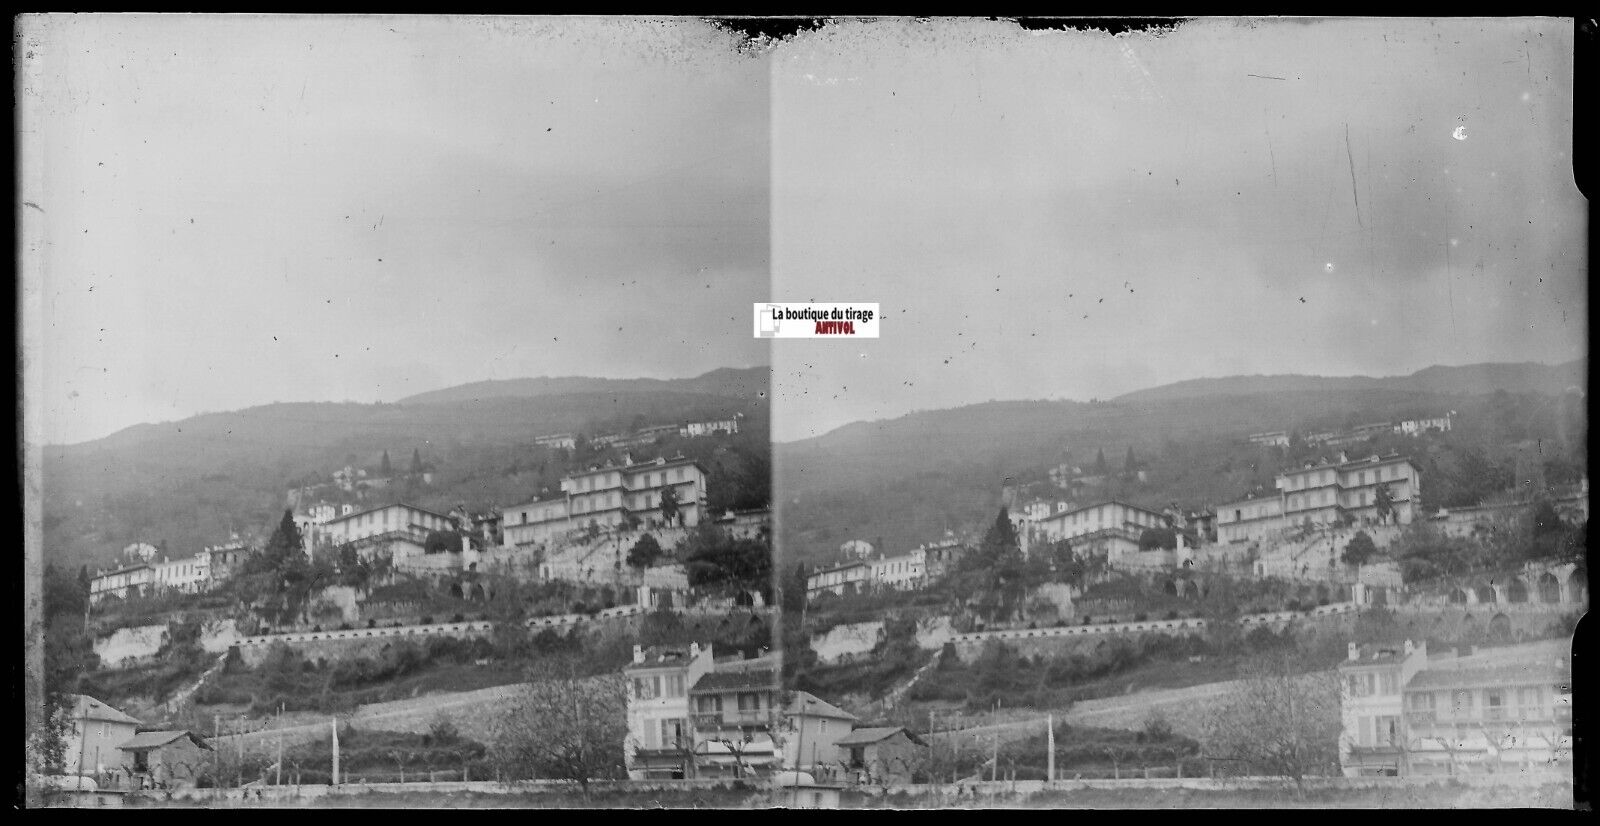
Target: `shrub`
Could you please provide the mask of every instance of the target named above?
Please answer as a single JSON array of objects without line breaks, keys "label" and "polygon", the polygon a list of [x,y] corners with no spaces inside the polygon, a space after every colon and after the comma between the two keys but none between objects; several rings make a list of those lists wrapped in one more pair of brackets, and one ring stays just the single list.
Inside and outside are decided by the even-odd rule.
[{"label": "shrub", "polygon": [[1085,615],[1082,620],[1082,624],[1086,626],[1092,624],[1093,616]]},{"label": "shrub", "polygon": [[[429,625],[433,624],[433,616],[426,615],[420,618],[420,623],[424,625]],[[395,627],[399,627],[399,623],[397,622]]]},{"label": "shrub", "polygon": [[453,615],[450,621],[453,623],[461,623],[465,621],[464,614],[458,613]]},{"label": "shrub", "polygon": [[351,625],[347,623],[341,623],[338,628],[338,630],[343,631],[348,631],[353,630]]},{"label": "shrub", "polygon": [[1142,612],[1135,614],[1134,621],[1137,622],[1143,622],[1147,621],[1147,614]]},{"label": "shrub", "polygon": [[369,619],[367,626],[370,630],[377,627],[377,621],[374,617],[374,619]]},{"label": "shrub", "polygon": [[323,629],[320,625],[314,625],[312,631],[312,632],[317,633],[321,633]]}]

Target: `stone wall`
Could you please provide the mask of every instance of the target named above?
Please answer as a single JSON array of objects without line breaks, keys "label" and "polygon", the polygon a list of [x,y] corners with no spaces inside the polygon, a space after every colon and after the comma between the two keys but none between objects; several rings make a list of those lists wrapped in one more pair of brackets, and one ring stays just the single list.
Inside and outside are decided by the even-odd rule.
[{"label": "stone wall", "polygon": [[165,641],[169,626],[162,624],[117,629],[109,636],[95,639],[93,647],[103,666],[113,668],[123,664],[147,660],[155,656]]},{"label": "stone wall", "polygon": [[870,653],[884,637],[884,622],[876,621],[835,626],[822,634],[811,636],[810,647],[817,654],[819,663],[828,664]]}]

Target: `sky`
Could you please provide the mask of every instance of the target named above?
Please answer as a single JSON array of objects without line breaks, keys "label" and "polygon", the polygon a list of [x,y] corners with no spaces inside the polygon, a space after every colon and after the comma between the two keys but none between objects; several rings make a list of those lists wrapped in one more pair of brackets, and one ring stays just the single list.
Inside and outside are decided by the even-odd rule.
[{"label": "sky", "polygon": [[767,363],[768,348],[750,335],[748,308],[768,294],[770,96],[765,55],[740,53],[737,38],[694,21],[378,17],[86,16],[33,18],[25,24],[24,101],[19,127],[31,161],[24,195],[39,243],[23,286],[39,320],[25,348],[44,443],[77,443],[133,425],[281,401],[385,401],[470,381],[549,375],[670,378]]},{"label": "sky", "polygon": [[773,54],[772,301],[880,302],[884,319],[879,340],[783,340],[774,342],[774,438],[792,442],[850,423],[1001,399],[1101,399],[1178,380],[1242,374],[1403,375],[1434,364],[1571,360],[1587,355],[1587,203],[1571,180],[1572,32],[1570,20],[1197,21],[1162,34],[1024,31],[1006,22],[961,21],[846,23],[798,38]]}]

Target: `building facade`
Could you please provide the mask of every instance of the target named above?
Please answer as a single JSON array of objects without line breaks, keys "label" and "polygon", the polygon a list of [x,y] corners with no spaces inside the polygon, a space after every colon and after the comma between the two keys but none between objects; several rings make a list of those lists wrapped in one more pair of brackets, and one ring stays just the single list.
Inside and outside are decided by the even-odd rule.
[{"label": "building facade", "polygon": [[870,587],[872,568],[870,563],[860,560],[853,560],[818,570],[807,576],[807,599],[813,599],[825,593],[830,593],[836,596],[859,593]]},{"label": "building facade", "polygon": [[740,778],[769,773],[781,767],[782,756],[772,735],[782,721],[781,692],[777,671],[769,668],[715,670],[702,676],[690,687],[691,720],[697,742],[697,772],[700,776]]},{"label": "building facade", "polygon": [[1109,500],[1100,503],[1053,513],[1037,522],[1046,541],[1070,540],[1108,529],[1119,529],[1134,534],[1136,544],[1138,535],[1147,529],[1163,527],[1166,523],[1163,514],[1157,511],[1115,500]]},{"label": "building facade", "polygon": [[148,594],[155,588],[155,570],[150,564],[139,563],[108,572],[99,573],[90,581],[90,598],[93,605],[108,597],[115,597],[121,599],[138,598]]},{"label": "building facade", "polygon": [[1425,645],[1406,642],[1401,649],[1362,650],[1352,643],[1348,660],[1339,667],[1341,686],[1340,762],[1345,776],[1437,776],[1520,772],[1543,768],[1570,771],[1572,753],[1570,652],[1564,643],[1545,643],[1472,653],[1429,654]]},{"label": "building facade", "polygon": [[692,726],[688,688],[715,668],[712,647],[692,643],[686,648],[634,648],[633,661],[623,672],[629,690],[627,703],[628,737],[624,747],[625,764],[631,777],[638,779],[682,779],[695,777],[695,738]]},{"label": "building facade", "polygon": [[806,772],[817,778],[833,779],[837,771],[839,756],[838,741],[849,735],[857,721],[856,717],[804,691],[793,691],[783,705],[783,766]]},{"label": "building facade", "polygon": [[[1276,493],[1243,498],[1217,506],[1216,527],[1219,543],[1258,541],[1309,522],[1322,528],[1345,521],[1360,525],[1409,524],[1416,516],[1420,501],[1421,469],[1407,456],[1373,456],[1365,459],[1332,463],[1312,463],[1276,476]],[[1380,488],[1387,492],[1392,513],[1380,519],[1378,503]]]},{"label": "building facade", "polygon": [[198,593],[208,588],[211,582],[210,563],[210,554],[202,550],[193,556],[170,560],[164,558],[152,565],[152,577],[156,588],[160,590],[173,590],[185,593]]},{"label": "building facade", "polygon": [[[634,519],[648,526],[670,524],[694,528],[706,515],[707,473],[694,459],[658,459],[653,462],[597,467],[563,478],[560,494],[500,510],[503,547],[524,547],[547,543],[572,531],[594,527],[609,530]],[[662,512],[663,495],[669,490],[676,503],[676,515],[669,521]]]},{"label": "building facade", "polygon": [[67,774],[100,775],[121,765],[121,754],[117,748],[135,736],[141,721],[87,695],[68,695],[69,705],[59,710],[64,731],[62,771]]},{"label": "building facade", "polygon": [[322,527],[330,546],[352,544],[365,559],[384,552],[396,562],[424,553],[427,536],[432,532],[455,530],[455,522],[447,515],[403,503],[397,503],[354,512],[329,521]]}]

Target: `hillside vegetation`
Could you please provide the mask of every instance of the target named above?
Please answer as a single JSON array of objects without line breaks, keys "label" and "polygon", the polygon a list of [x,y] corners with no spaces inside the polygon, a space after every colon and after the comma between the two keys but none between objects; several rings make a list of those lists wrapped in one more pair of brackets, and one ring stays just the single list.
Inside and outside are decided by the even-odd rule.
[{"label": "hillside vegetation", "polygon": [[[1482,392],[1494,380],[1525,390],[1531,382],[1508,380],[1525,369],[1517,365],[1481,365],[1476,368],[1431,368],[1408,378],[1411,388],[1396,380],[1362,380],[1396,386],[1350,387],[1351,380],[1303,377],[1206,380],[1101,402],[1041,401],[995,402],[850,425],[819,437],[776,446],[779,522],[787,564],[824,561],[846,540],[863,539],[892,553],[938,538],[948,529],[966,533],[987,521],[1002,503],[1002,487],[1015,486],[1021,497],[1046,496],[1085,504],[1114,496],[1157,508],[1173,501],[1189,507],[1219,504],[1255,488],[1272,489],[1274,474],[1306,460],[1337,457],[1338,449],[1300,444],[1289,450],[1259,447],[1244,440],[1251,433],[1280,429],[1296,434],[1348,428],[1368,422],[1457,414],[1451,433],[1423,439],[1386,435],[1345,449],[1353,457],[1394,450],[1413,456],[1423,467],[1425,507],[1470,505],[1520,479],[1542,476],[1552,484],[1576,479],[1586,464],[1587,412],[1581,393]],[[1103,455],[1111,477],[1103,487],[1073,492],[1050,487],[1046,469],[1065,462],[1089,473]],[[1540,389],[1561,388],[1576,368],[1563,364]],[[1147,481],[1120,478],[1129,450]],[[1444,392],[1453,376],[1461,380],[1461,392]]]},{"label": "hillside vegetation", "polygon": [[535,379],[541,392],[440,391],[400,404],[307,403],[277,404],[130,428],[98,441],[43,449],[43,524],[46,552],[51,562],[73,569],[99,561],[136,540],[158,545],[175,558],[227,540],[231,532],[265,534],[281,515],[288,488],[323,480],[347,464],[377,470],[386,451],[400,469],[414,453],[435,470],[433,483],[373,493],[369,504],[400,498],[442,511],[462,503],[477,511],[531,499],[573,467],[623,458],[621,450],[564,452],[534,446],[533,438],[550,433],[623,433],[639,427],[744,414],[737,436],[686,440],[672,435],[659,445],[632,449],[635,460],[680,452],[708,464],[713,509],[766,505],[770,489],[767,392],[768,368],[725,370],[682,381],[609,382],[605,380]]}]

